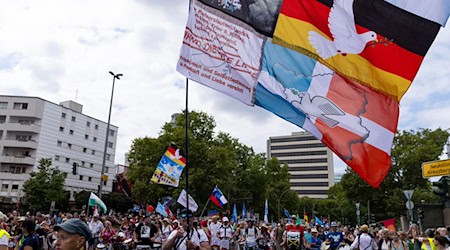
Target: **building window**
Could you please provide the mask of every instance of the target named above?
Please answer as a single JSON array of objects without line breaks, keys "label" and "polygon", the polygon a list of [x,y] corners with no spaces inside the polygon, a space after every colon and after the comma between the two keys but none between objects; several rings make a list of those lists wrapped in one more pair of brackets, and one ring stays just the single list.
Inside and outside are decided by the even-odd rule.
[{"label": "building window", "polygon": [[109,130],[110,136],[114,136],[115,135],[115,131],[114,130],[110,130],[110,132]]},{"label": "building window", "polygon": [[92,163],[90,163],[90,168],[93,168],[94,166],[94,164]]},{"label": "building window", "polygon": [[96,142],[97,140],[97,138],[95,137],[93,137],[93,141]]},{"label": "building window", "polygon": [[94,155],[95,155],[95,150],[92,150],[91,154]]},{"label": "building window", "polygon": [[81,166],[84,167],[85,166],[85,162],[83,161],[81,161]]},{"label": "building window", "polygon": [[2,191],[3,192],[7,192],[9,188],[9,185],[7,184],[2,184],[1,192]]},{"label": "building window", "polygon": [[83,153],[86,153],[87,152],[87,148],[83,148]]},{"label": "building window", "polygon": [[66,116],[66,113],[62,113],[61,116],[63,118],[67,117]]},{"label": "building window", "polygon": [[64,130],[64,127],[60,127],[59,130],[61,132],[65,131]]},{"label": "building window", "polygon": [[107,181],[104,181],[103,184],[105,187],[107,185]]},{"label": "building window", "polygon": [[73,148],[72,147],[72,144],[69,143],[67,144],[69,149]]},{"label": "building window", "polygon": [[71,129],[69,133],[71,134],[69,135],[71,135],[75,134],[74,133],[73,129],[72,131]]},{"label": "building window", "polygon": [[57,141],[57,146],[61,146],[62,145],[62,141]]},{"label": "building window", "polygon": [[83,176],[81,174],[79,177],[79,180],[83,180]]},{"label": "building window", "polygon": [[55,161],[59,161],[60,157],[59,155],[55,155]]},{"label": "building window", "polygon": [[69,163],[70,162],[70,158],[66,158],[65,162],[66,160],[66,163]]},{"label": "building window", "polygon": [[6,122],[6,116],[0,116],[0,123],[2,124]]},{"label": "building window", "polygon": [[87,128],[88,127],[90,127],[90,122],[88,120],[86,123]]},{"label": "building window", "polygon": [[109,168],[105,166],[105,173],[108,173],[108,170]]},{"label": "building window", "polygon": [[89,139],[89,135],[87,134],[85,134],[85,139]]},{"label": "building window", "polygon": [[96,123],[95,125],[95,129],[98,129],[98,125]]},{"label": "building window", "polygon": [[14,103],[13,108],[14,109],[19,109],[26,110],[28,108],[28,104],[26,103]]},{"label": "building window", "polygon": [[14,184],[13,183],[11,192],[17,192],[19,188],[19,185],[18,184]]},{"label": "building window", "polygon": [[74,116],[72,116],[71,121],[74,122],[76,121],[76,117]]},{"label": "building window", "polygon": [[88,177],[88,181],[92,182],[90,181],[92,181],[92,177]]},{"label": "building window", "polygon": [[8,103],[9,102],[0,102],[0,109],[7,109]]},{"label": "building window", "polygon": [[107,160],[110,160],[111,156],[110,154],[107,154],[106,157]]},{"label": "building window", "polygon": [[25,169],[24,167],[12,166],[11,166],[9,170],[10,173],[18,174],[25,173]]},{"label": "building window", "polygon": [[112,142],[108,142],[108,146],[109,148],[113,148],[113,143]]}]

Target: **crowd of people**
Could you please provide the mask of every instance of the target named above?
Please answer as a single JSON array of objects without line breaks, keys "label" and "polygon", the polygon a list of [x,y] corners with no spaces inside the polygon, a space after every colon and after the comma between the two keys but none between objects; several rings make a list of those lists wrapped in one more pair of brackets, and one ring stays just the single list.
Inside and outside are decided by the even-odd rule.
[{"label": "crowd of people", "polygon": [[419,232],[417,226],[412,225],[407,232],[375,228],[363,225],[355,229],[332,222],[327,227],[312,223],[299,225],[295,216],[284,219],[278,223],[268,224],[250,219],[234,223],[226,216],[220,218],[216,216],[200,220],[187,213],[183,213],[177,218],[164,218],[158,214],[150,214],[146,216],[137,216],[119,213],[111,216],[100,216],[96,214],[90,217],[83,213],[62,213],[52,216],[38,212],[34,215],[20,216],[14,211],[6,215],[0,212],[0,250],[61,250],[100,249],[111,250],[121,249],[190,250],[208,250],[212,249],[221,250],[270,250],[421,250],[449,250],[450,240],[447,228],[428,229],[423,233]]}]

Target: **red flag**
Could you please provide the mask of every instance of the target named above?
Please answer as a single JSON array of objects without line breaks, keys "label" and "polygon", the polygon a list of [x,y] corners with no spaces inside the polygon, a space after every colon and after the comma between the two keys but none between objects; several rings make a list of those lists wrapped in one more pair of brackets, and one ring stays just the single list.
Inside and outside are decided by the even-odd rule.
[{"label": "red flag", "polygon": [[395,218],[393,218],[391,219],[385,220],[383,221],[384,227],[388,229],[390,231],[396,231],[395,224]]}]

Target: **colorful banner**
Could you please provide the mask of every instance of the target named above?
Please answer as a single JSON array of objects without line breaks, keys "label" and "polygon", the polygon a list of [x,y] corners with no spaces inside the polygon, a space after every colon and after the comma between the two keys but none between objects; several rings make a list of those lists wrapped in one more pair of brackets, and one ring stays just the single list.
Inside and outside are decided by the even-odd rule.
[{"label": "colorful banner", "polygon": [[[181,193],[180,194],[179,198],[177,200],[178,203],[185,207],[186,207],[187,203],[187,192],[183,189]],[[197,211],[198,207],[198,205],[192,197],[193,196],[189,195],[189,210],[190,210],[195,213]]]},{"label": "colorful banner", "polygon": [[429,0],[425,1],[409,0],[384,0],[398,7],[414,14],[435,22],[439,24],[444,27],[449,17],[450,11],[450,1],[446,0]]},{"label": "colorful banner", "polygon": [[178,187],[179,184],[179,180],[183,170],[186,165],[186,159],[180,154],[180,150],[173,144],[171,144],[161,159],[150,181],[160,184],[167,185],[175,187]]},{"label": "colorful banner", "polygon": [[281,9],[274,34],[274,42],[306,54],[313,57],[340,74],[392,97],[399,101],[408,89],[420,66],[424,57],[440,29],[440,25],[396,7],[385,1],[370,0],[284,0]]},{"label": "colorful banner", "polygon": [[257,82],[261,55],[261,48],[263,41],[262,36],[251,32],[241,25],[237,25],[219,16],[221,12],[206,6],[198,2],[195,2],[191,9],[182,45],[180,58],[177,65],[177,70],[188,78],[235,98],[249,105],[252,105],[253,89]]},{"label": "colorful banner", "polygon": [[229,202],[227,200],[219,188],[216,186],[213,190],[212,194],[210,196],[211,201],[216,205],[216,206],[221,207]]}]

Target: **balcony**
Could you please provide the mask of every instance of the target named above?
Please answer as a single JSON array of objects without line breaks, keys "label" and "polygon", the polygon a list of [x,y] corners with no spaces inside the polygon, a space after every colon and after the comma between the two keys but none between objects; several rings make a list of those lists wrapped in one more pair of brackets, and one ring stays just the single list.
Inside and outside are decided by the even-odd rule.
[{"label": "balcony", "polygon": [[10,139],[6,139],[4,142],[4,146],[7,147],[28,148],[31,149],[37,149],[37,142],[33,140],[24,140]]},{"label": "balcony", "polygon": [[34,165],[35,161],[35,158],[27,156],[13,156],[3,155],[5,156],[0,156],[0,162],[5,163],[19,164],[30,165]]},{"label": "balcony", "polygon": [[35,124],[27,123],[21,123],[15,122],[17,123],[0,123],[0,130],[14,131],[25,132],[30,132],[38,134],[40,131],[40,126]]},{"label": "balcony", "polygon": [[26,173],[22,174],[18,174],[6,172],[1,172],[0,176],[0,180],[15,181],[24,181],[29,179],[30,177],[30,175]]}]

